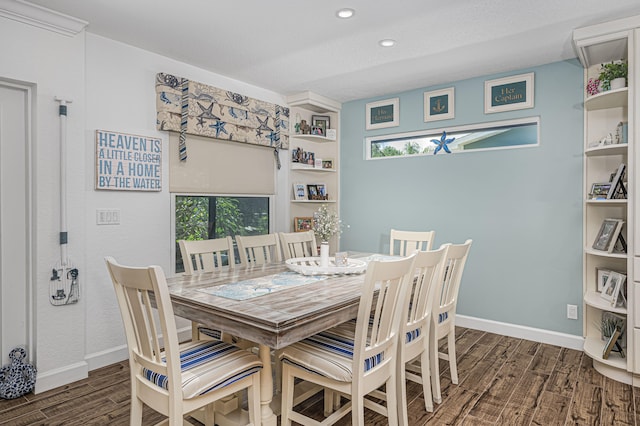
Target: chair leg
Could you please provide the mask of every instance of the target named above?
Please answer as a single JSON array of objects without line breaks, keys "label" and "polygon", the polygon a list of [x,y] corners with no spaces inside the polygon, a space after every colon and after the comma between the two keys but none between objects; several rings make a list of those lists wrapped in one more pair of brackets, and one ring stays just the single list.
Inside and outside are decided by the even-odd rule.
[{"label": "chair leg", "polygon": [[431,387],[430,357],[427,349],[421,355],[421,373],[423,389],[423,393],[425,404],[425,409],[429,412],[433,412],[434,409],[433,404],[433,399]]},{"label": "chair leg", "polygon": [[[397,388],[398,378],[394,371],[385,385],[386,393],[386,402],[387,408],[388,422],[389,426],[398,426],[398,413],[399,415],[398,406],[398,395],[396,391]],[[404,400],[400,400],[400,404],[404,404],[406,409],[406,394]]]},{"label": "chair leg", "polygon": [[457,362],[456,358],[455,337],[455,330],[453,326],[452,327],[448,334],[448,348],[447,348],[450,367],[450,371],[452,383],[458,385]]},{"label": "chair leg", "polygon": [[[351,404],[352,404],[351,408],[352,420],[352,426],[364,426],[364,395],[352,395]],[[389,383],[386,384],[389,386]]]},{"label": "chair leg", "polygon": [[[397,387],[398,402],[397,406],[398,416],[398,420],[401,425],[408,425],[408,412],[406,390],[406,376],[405,372],[406,364],[403,359],[398,359],[396,376],[397,376]],[[388,393],[386,397],[389,397]],[[424,383],[424,377],[423,380]]]},{"label": "chair leg", "polygon": [[131,399],[130,426],[141,426],[142,424],[143,405],[142,401],[138,399],[134,394]]},{"label": "chair leg", "polygon": [[260,425],[261,421],[260,390],[260,378],[261,372],[257,372],[259,373],[254,374],[252,384],[247,391],[248,404],[249,414],[249,418],[250,424],[256,426]]},{"label": "chair leg", "polygon": [[215,426],[215,403],[214,403],[207,405],[204,410],[204,422],[205,426]]},{"label": "chair leg", "polygon": [[290,414],[293,409],[294,387],[294,377],[290,373],[290,367],[285,363],[281,363],[282,379],[281,408],[281,426],[291,426]]},{"label": "chair leg", "polygon": [[326,417],[330,416],[333,412],[334,411],[334,407],[335,393],[331,390],[325,387],[324,392],[324,416]]},{"label": "chair leg", "polygon": [[431,331],[434,335],[431,336],[429,344],[429,361],[431,377],[431,385],[433,394],[433,398],[434,402],[439,404],[442,403],[439,372],[438,340],[436,335],[435,335],[435,331]]}]

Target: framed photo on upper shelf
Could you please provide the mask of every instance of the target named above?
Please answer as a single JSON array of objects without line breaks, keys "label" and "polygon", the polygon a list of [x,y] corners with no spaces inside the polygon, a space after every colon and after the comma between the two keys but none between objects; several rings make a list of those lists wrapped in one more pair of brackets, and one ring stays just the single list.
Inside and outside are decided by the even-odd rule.
[{"label": "framed photo on upper shelf", "polygon": [[607,199],[612,185],[609,181],[605,183],[592,183],[591,191],[589,195],[589,199],[594,200],[603,200]]},{"label": "framed photo on upper shelf", "polygon": [[626,169],[626,165],[623,163],[621,163],[616,171],[612,174],[609,191],[607,195],[607,199],[627,199],[627,193],[626,188],[624,182],[624,178]]},{"label": "framed photo on upper shelf", "polygon": [[326,135],[326,130],[331,128],[330,123],[330,116],[320,115],[312,115],[311,121],[311,125],[314,126],[319,126],[323,128],[325,132],[322,134]]},{"label": "framed photo on upper shelf", "polygon": [[293,183],[294,200],[306,200],[307,198],[307,188],[305,184],[301,183]]},{"label": "framed photo on upper shelf", "polygon": [[324,159],[323,157],[322,162],[322,168],[324,169],[328,169],[333,170],[334,168],[334,166],[333,159]]},{"label": "framed photo on upper shelf", "polygon": [[612,253],[621,231],[624,221],[620,219],[607,218],[603,220],[602,224],[598,233],[592,246],[593,249]]}]

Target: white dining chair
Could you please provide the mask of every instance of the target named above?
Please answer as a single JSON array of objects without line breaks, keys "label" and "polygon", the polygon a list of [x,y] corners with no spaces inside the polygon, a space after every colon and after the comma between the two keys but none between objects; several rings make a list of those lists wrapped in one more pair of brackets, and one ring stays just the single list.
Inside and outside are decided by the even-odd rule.
[{"label": "white dining chair", "polygon": [[[221,270],[225,268],[230,269],[235,268],[235,259],[233,239],[229,236],[223,238],[191,241],[187,240],[179,240],[179,245],[186,275],[193,275],[199,273],[206,273]],[[205,336],[210,338],[228,340],[226,337],[223,339],[223,333],[219,330],[193,322],[192,325],[192,338],[197,341]]]},{"label": "white dining chair", "polygon": [[[434,295],[429,342],[433,398],[436,403],[442,403],[439,372],[439,359],[448,360],[452,384],[458,384],[457,363],[455,345],[455,328],[456,308],[460,283],[472,242],[469,238],[462,244],[445,244],[447,251],[442,264],[442,279],[438,280]],[[439,340],[447,336],[447,353],[439,352]]]},{"label": "white dining chair", "polygon": [[390,231],[390,255],[407,256],[416,250],[425,251],[432,249],[433,242],[435,235],[435,231],[407,231],[392,229]]},{"label": "white dining chair", "polygon": [[[168,424],[172,426],[183,425],[184,415],[205,407],[205,422],[207,426],[213,426],[215,422],[213,402],[246,389],[248,393],[249,423],[255,425],[260,423],[260,372],[263,366],[258,357],[250,352],[219,340],[193,341],[179,345],[173,308],[164,272],[159,266],[133,267],[119,265],[111,256],[104,259],[113,284],[123,320],[129,353],[131,388],[131,403],[130,426],[142,425],[142,414],[144,404],[168,417]],[[152,299],[157,305],[157,316],[152,310]]]},{"label": "white dining chair", "polygon": [[235,236],[240,258],[240,262],[243,267],[258,266],[282,261],[282,256],[278,234],[270,234],[250,236]]},{"label": "white dining chair", "polygon": [[[370,261],[365,275],[354,334],[342,333],[338,328],[320,333],[286,347],[279,353],[282,364],[282,393],[281,426],[290,426],[292,421],[303,424],[326,425],[333,424],[351,411],[353,425],[364,426],[364,407],[369,408],[387,417],[390,425],[398,425],[396,363],[402,307],[413,276],[414,255],[397,260],[387,261]],[[294,387],[299,380],[307,381],[336,393],[346,395],[350,400],[332,413],[321,423],[309,418],[294,410]],[[386,406],[364,397],[384,385]]]},{"label": "white dining chair", "polygon": [[284,233],[282,232],[279,233],[281,246],[285,260],[293,258],[318,256],[318,250],[314,231]]}]

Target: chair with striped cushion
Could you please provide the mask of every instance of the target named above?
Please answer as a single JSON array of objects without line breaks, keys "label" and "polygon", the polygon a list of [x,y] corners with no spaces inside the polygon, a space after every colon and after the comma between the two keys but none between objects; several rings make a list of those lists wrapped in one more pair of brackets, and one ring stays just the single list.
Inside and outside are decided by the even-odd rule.
[{"label": "chair with striped cushion", "polygon": [[314,231],[304,231],[306,232],[279,233],[281,245],[285,260],[293,258],[318,256],[318,250]]},{"label": "chair with striped cushion", "polygon": [[[169,425],[183,425],[183,416],[200,408],[205,408],[205,424],[213,426],[215,421],[213,402],[247,388],[250,424],[260,424],[260,372],[262,364],[256,355],[219,340],[195,341],[179,345],[176,325],[168,288],[164,273],[159,266],[139,267],[128,267],[117,264],[113,258],[107,256],[105,260],[112,280],[123,320],[128,345],[131,381],[131,406],[130,425],[141,425],[144,404],[167,417]],[[152,298],[157,306],[157,316],[152,310]],[[157,333],[163,336],[162,349]]]},{"label": "chair with striped cushion", "polygon": [[[333,424],[351,411],[353,425],[364,426],[364,407],[369,408],[387,417],[390,425],[397,425],[396,361],[402,306],[413,275],[414,255],[399,260],[370,262],[365,275],[355,328],[355,334],[343,333],[337,328],[317,334],[285,348],[279,353],[282,364],[282,393],[281,426],[290,426],[292,421],[304,424],[321,424],[293,410],[294,383],[298,378],[329,389],[329,396],[333,391],[351,400],[326,417],[322,424]],[[364,397],[384,385],[386,392],[386,406]]]},{"label": "chair with striped cushion", "polygon": [[244,236],[235,236],[240,258],[240,262],[243,267],[258,266],[282,261],[282,257],[278,234],[265,234],[267,235]]},{"label": "chair with striped cushion", "polygon": [[[458,293],[462,276],[472,241],[468,239],[462,244],[445,244],[447,251],[442,264],[442,278],[437,283],[434,294],[429,344],[433,398],[435,402],[442,403],[439,373],[439,359],[448,360],[452,384],[457,384],[458,380],[455,344],[455,322]],[[439,340],[447,336],[447,353],[439,352]]]},{"label": "chair with striped cushion", "polygon": [[425,405],[425,409],[429,412],[433,411],[428,343],[429,339],[434,296],[434,292],[438,282],[442,279],[442,263],[446,255],[446,247],[442,246],[438,250],[417,252],[414,265],[417,275],[414,281],[412,291],[408,293],[403,315],[406,320],[401,326],[401,343],[399,343],[398,376],[399,418],[400,424],[408,425],[408,420],[406,390],[406,379],[422,385]]},{"label": "chair with striped cushion", "polygon": [[407,256],[416,250],[423,251],[431,250],[436,231],[406,231],[391,229],[390,232],[390,255]]},{"label": "chair with striped cushion", "polygon": [[[179,240],[179,245],[186,275],[191,275],[216,271],[226,268],[231,269],[235,268],[235,258],[233,240],[228,236],[223,238],[191,241],[185,240]],[[222,339],[222,331],[192,322],[192,340],[198,340],[204,338]]]}]

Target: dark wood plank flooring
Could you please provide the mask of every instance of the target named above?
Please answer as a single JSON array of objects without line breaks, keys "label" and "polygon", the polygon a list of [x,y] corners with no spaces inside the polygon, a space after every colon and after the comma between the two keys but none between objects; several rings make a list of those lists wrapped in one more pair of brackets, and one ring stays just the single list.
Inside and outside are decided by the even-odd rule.
[{"label": "dark wood plank flooring", "polygon": [[[605,378],[593,369],[590,359],[578,351],[469,329],[457,328],[457,341],[459,385],[451,384],[447,363],[441,360],[441,371],[443,404],[435,404],[434,413],[426,413],[420,385],[410,383],[408,389],[409,422],[411,426],[432,425],[640,425],[639,409],[640,389]],[[128,425],[130,392],[128,362],[124,361],[91,372],[86,379],[36,395],[32,394],[13,400],[0,400],[0,425],[24,426],[29,425]],[[319,395],[302,406],[306,413],[320,419],[322,415],[322,401]],[[367,412],[366,425],[385,425],[387,419],[372,412]],[[152,425],[164,418],[147,408],[144,417],[144,425]],[[345,425],[351,424],[349,415],[338,424]]]}]

